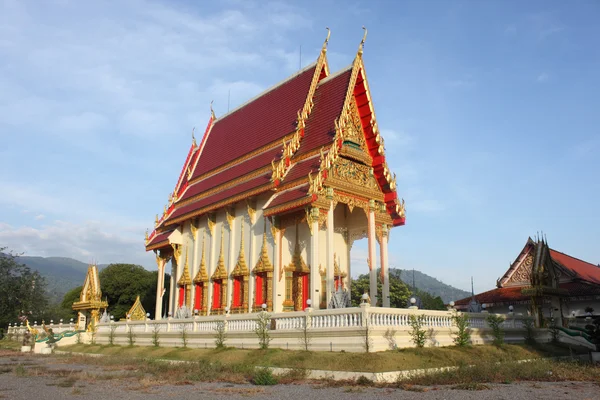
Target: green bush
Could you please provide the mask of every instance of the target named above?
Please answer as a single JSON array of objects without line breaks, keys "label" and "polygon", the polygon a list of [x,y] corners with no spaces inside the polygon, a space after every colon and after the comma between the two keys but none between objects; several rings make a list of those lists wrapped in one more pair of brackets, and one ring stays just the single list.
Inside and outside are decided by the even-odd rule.
[{"label": "green bush", "polygon": [[489,314],[486,320],[489,326],[492,330],[493,344],[497,346],[501,346],[504,342],[504,332],[501,326],[505,320],[504,316],[493,314]]},{"label": "green bush", "polygon": [[256,385],[276,385],[278,382],[277,378],[273,374],[271,369],[267,368],[256,368],[253,375],[252,379],[252,383]]},{"label": "green bush", "polygon": [[419,348],[423,348],[425,345],[427,332],[423,329],[423,325],[425,317],[425,315],[415,316],[417,315],[410,315],[409,323],[412,329],[409,333],[412,339],[412,342]]},{"label": "green bush", "polygon": [[456,345],[462,347],[469,345],[471,340],[471,335],[469,325],[469,319],[467,314],[460,314],[456,313],[452,318],[452,319],[458,330],[453,340]]}]

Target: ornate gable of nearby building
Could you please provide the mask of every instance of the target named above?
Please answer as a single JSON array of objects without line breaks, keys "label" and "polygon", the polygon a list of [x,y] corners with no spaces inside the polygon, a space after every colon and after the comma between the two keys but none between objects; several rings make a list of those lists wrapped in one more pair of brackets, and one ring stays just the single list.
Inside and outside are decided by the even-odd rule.
[{"label": "ornate gable of nearby building", "polygon": [[145,309],[144,309],[140,299],[140,296],[138,295],[133,305],[126,314],[128,315],[130,320],[137,321],[147,320],[146,319],[146,313]]},{"label": "ornate gable of nearby building", "polygon": [[96,265],[90,265],[88,268],[87,274],[81,291],[79,301],[74,303],[72,307],[75,310],[82,310],[106,308],[108,305],[106,301],[102,301],[102,294],[98,270]]}]

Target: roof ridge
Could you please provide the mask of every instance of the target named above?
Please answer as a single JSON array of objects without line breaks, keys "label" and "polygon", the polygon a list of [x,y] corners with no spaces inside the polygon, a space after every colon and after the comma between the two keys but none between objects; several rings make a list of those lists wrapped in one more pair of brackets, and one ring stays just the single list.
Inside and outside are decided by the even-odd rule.
[{"label": "roof ridge", "polygon": [[593,267],[599,268],[599,266],[597,265],[581,259],[570,255],[566,253],[559,251],[549,247],[550,250],[561,254],[571,258],[582,262],[588,264]]},{"label": "roof ridge", "polygon": [[352,69],[353,65],[354,64],[351,64],[346,67],[324,78],[320,81],[318,86],[320,86],[325,83],[341,75],[345,72]]},{"label": "roof ridge", "polygon": [[262,92],[245,102],[239,106],[217,118],[214,122],[215,125],[220,121],[236,112],[258,99],[302,74],[306,72],[317,65],[317,61],[315,61],[294,74],[286,78],[274,85],[268,88]]}]

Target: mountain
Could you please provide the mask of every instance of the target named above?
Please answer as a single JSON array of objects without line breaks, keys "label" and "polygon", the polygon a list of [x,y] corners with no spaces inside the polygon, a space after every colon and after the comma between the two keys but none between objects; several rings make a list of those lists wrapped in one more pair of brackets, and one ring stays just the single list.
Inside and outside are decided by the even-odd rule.
[{"label": "mountain", "polygon": [[[442,282],[437,279],[416,270],[414,272],[414,281],[416,288],[425,291],[434,296],[440,296],[446,305],[451,301],[455,301],[467,297],[471,295],[471,293],[460,289],[455,288]],[[389,273],[395,275],[401,279],[411,288],[413,284],[413,270],[405,270],[390,268]]]},{"label": "mountain", "polygon": [[[71,258],[63,257],[47,257],[25,256],[18,256],[18,262],[25,264],[32,270],[37,270],[46,279],[47,285],[47,289],[51,302],[61,301],[66,292],[75,287],[83,285],[84,280],[87,273],[88,264]],[[105,265],[98,265],[98,270],[102,269]]]}]

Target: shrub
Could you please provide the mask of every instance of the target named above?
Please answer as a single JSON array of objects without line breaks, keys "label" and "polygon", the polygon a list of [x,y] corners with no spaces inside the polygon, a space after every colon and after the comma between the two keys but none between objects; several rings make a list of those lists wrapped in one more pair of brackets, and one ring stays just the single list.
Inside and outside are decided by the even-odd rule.
[{"label": "shrub", "polygon": [[113,324],[111,324],[110,327],[108,338],[109,345],[114,345],[115,335],[116,337],[115,332],[117,328],[118,327]]},{"label": "shrub", "polygon": [[534,322],[532,318],[528,318],[523,321],[525,332],[525,343],[531,345],[535,344],[536,343],[534,335]]},{"label": "shrub", "polygon": [[136,336],[131,326],[129,326],[128,333],[128,338],[129,346],[134,346],[135,342]]},{"label": "shrub", "polygon": [[486,319],[489,326],[492,330],[493,344],[497,346],[501,346],[504,342],[504,332],[501,326],[505,320],[505,317],[500,315],[494,314],[489,314]]},{"label": "shrub", "polygon": [[362,375],[356,379],[356,383],[357,385],[366,386],[371,386],[375,383],[370,379],[368,378],[363,375]]},{"label": "shrub", "polygon": [[215,328],[215,344],[217,348],[224,348],[227,337],[226,332],[226,327],[224,319],[223,321],[217,321]]},{"label": "shrub", "polygon": [[312,340],[310,333],[311,335],[311,333],[309,329],[311,316],[307,313],[305,316],[302,328],[300,329],[301,331],[301,335],[299,339],[301,345],[304,347],[305,351],[308,351]]},{"label": "shrub", "polygon": [[469,319],[467,314],[461,313],[456,313],[452,318],[453,321],[458,330],[453,340],[456,345],[462,347],[469,345],[471,340],[471,334],[469,326]]},{"label": "shrub", "polygon": [[365,350],[366,353],[369,353],[373,346],[373,341],[371,335],[371,330],[369,317],[367,316],[368,317],[364,319],[364,328],[361,332],[363,339],[363,346]]},{"label": "shrub", "polygon": [[184,322],[182,325],[181,333],[180,331],[182,343],[183,348],[187,348],[187,346],[189,341],[187,329],[187,326]]},{"label": "shrub", "polygon": [[252,379],[252,383],[256,385],[276,385],[278,382],[277,378],[273,374],[271,369],[267,368],[255,368]]},{"label": "shrub", "polygon": [[256,325],[255,332],[258,337],[259,341],[259,345],[261,349],[268,349],[271,338],[269,332],[271,318],[270,314],[265,312],[261,312],[258,316],[257,324]]},{"label": "shrub", "polygon": [[160,345],[160,329],[161,331],[160,325],[154,323],[152,333],[152,338],[151,340],[154,347],[159,347]]},{"label": "shrub", "polygon": [[427,332],[423,328],[423,324],[425,317],[424,315],[417,316],[415,315],[410,315],[409,323],[411,327],[411,331],[409,333],[412,339],[412,342],[417,346],[415,347],[421,348],[425,346]]}]

